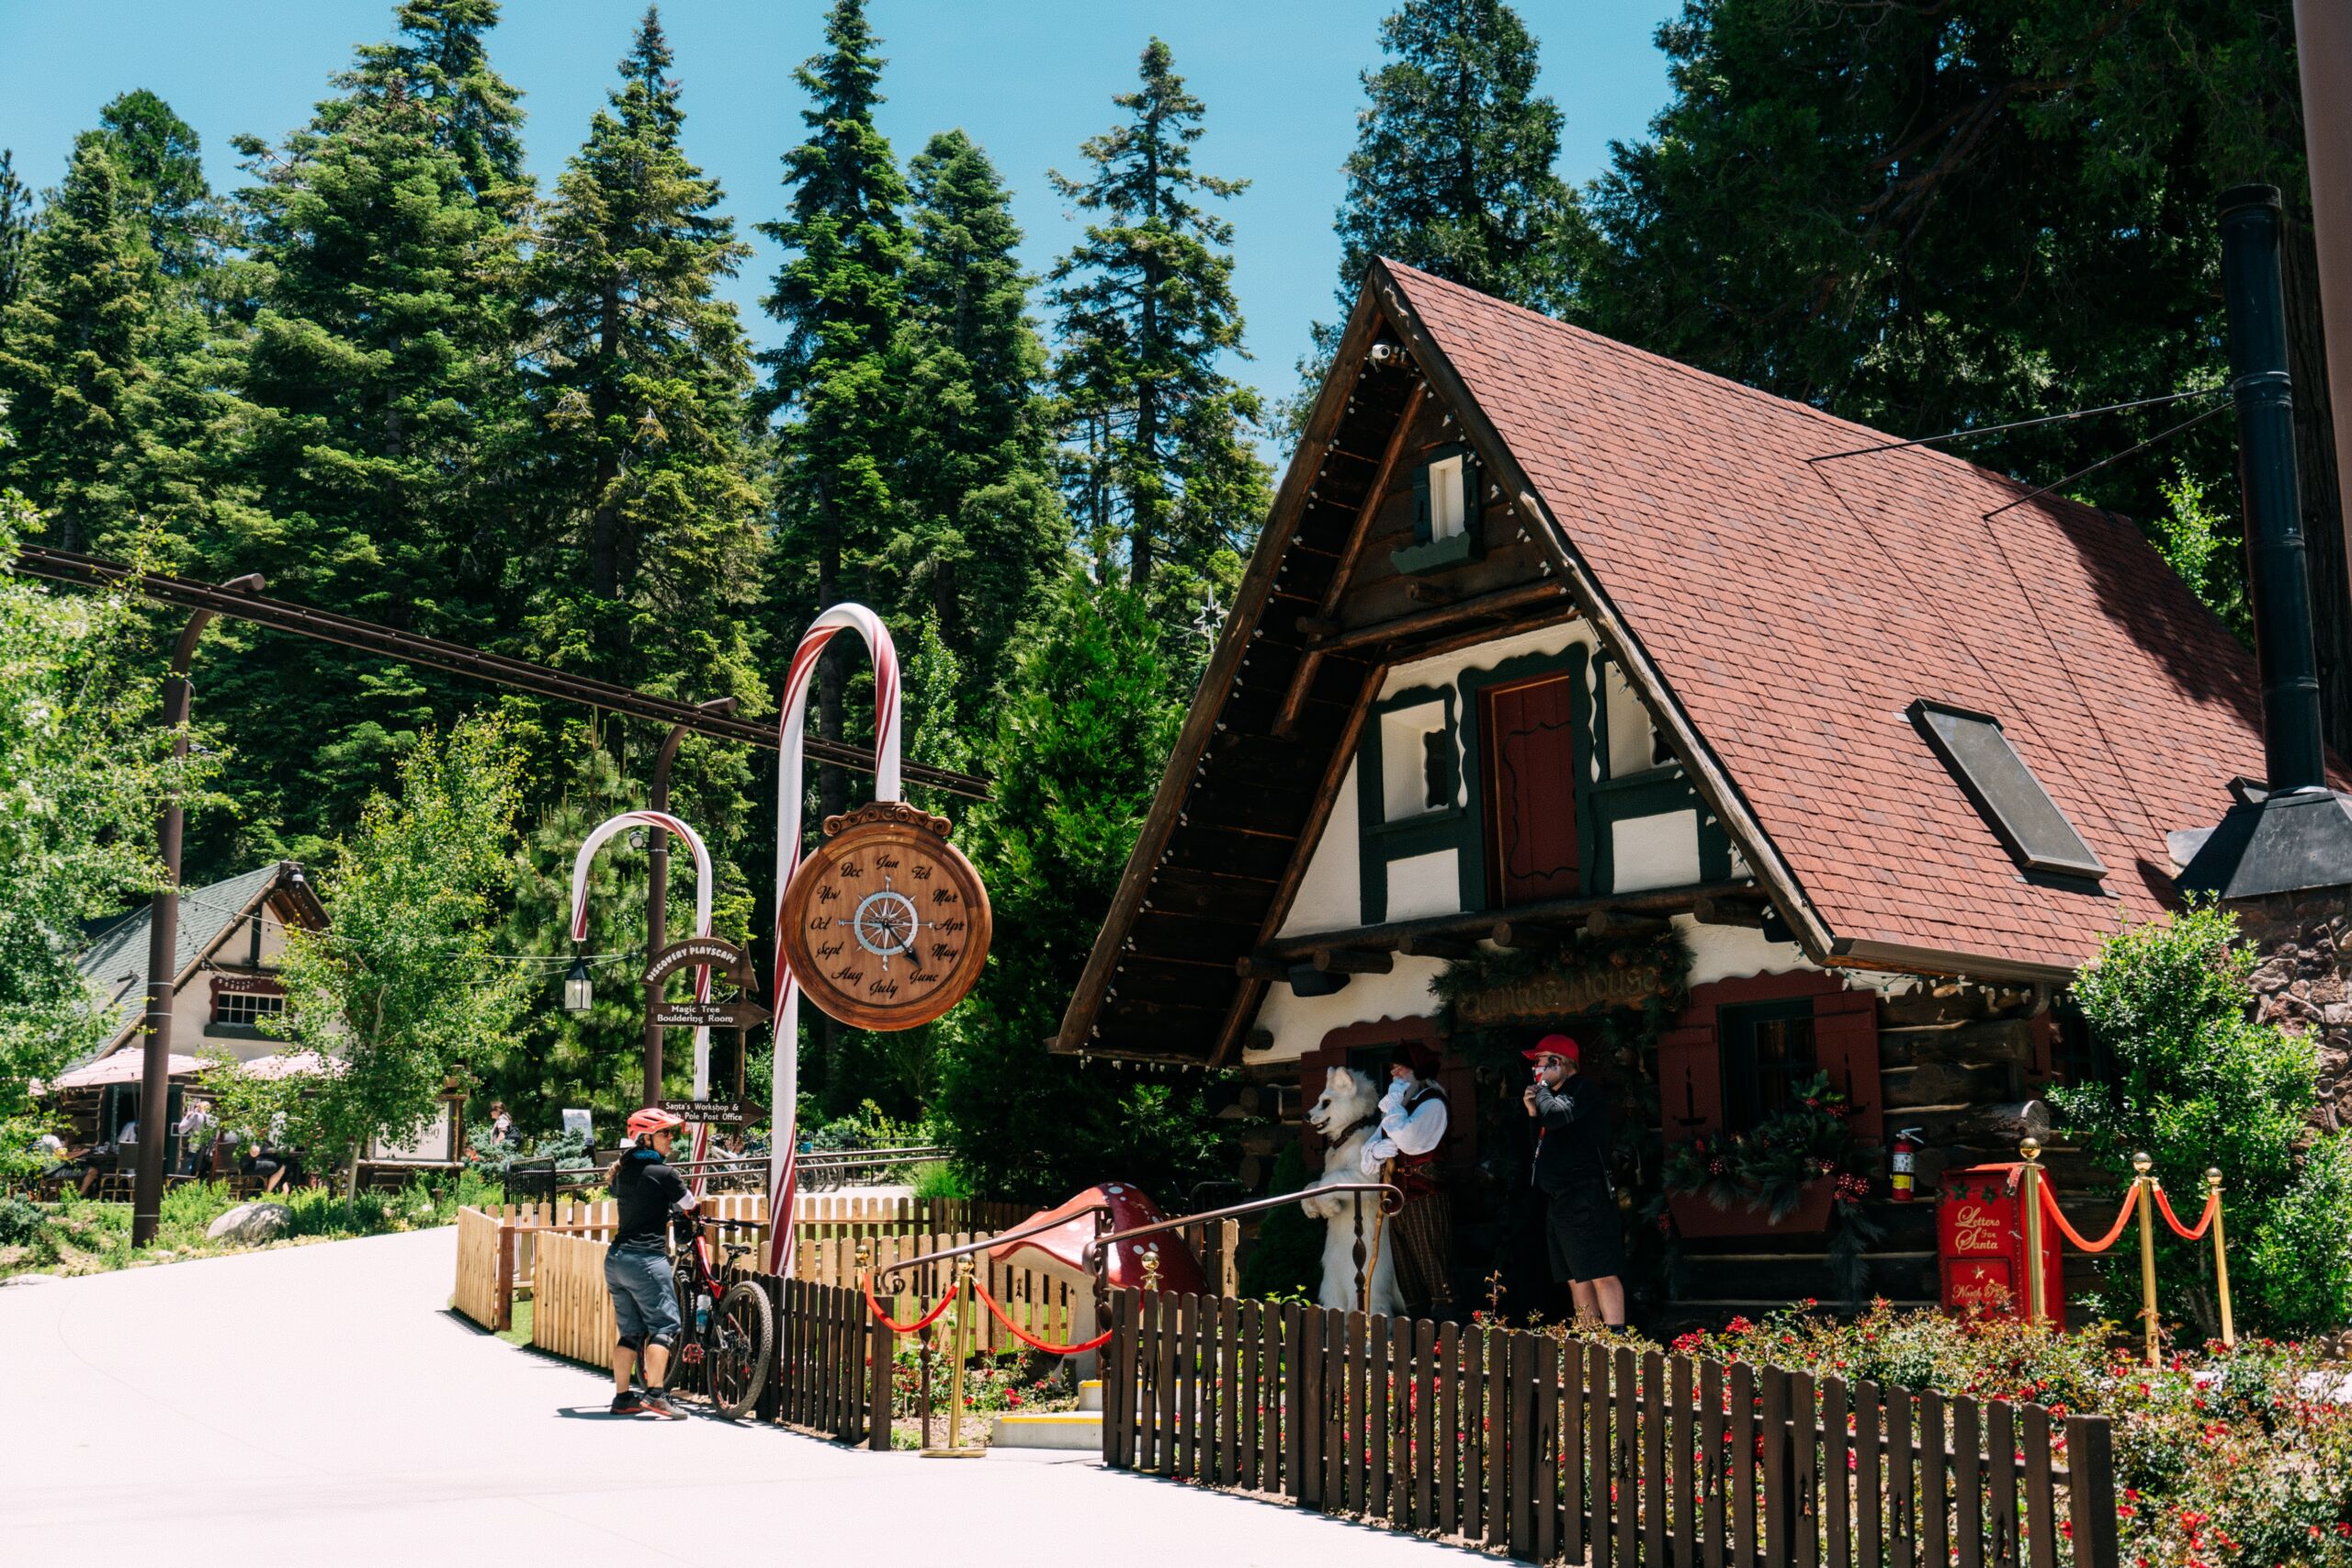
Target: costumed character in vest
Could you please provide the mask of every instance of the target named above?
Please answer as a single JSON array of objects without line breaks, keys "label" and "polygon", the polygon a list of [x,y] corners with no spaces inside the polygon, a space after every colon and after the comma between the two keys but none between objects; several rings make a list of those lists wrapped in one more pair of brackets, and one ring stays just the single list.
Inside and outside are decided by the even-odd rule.
[{"label": "costumed character in vest", "polygon": [[1397,1295],[1414,1315],[1438,1317],[1450,1313],[1451,1210],[1436,1168],[1436,1154],[1448,1131],[1449,1105],[1445,1092],[1436,1080],[1439,1063],[1436,1054],[1421,1043],[1408,1042],[1394,1046],[1389,1071],[1391,1081],[1379,1107],[1380,1127],[1361,1156],[1362,1171],[1376,1180],[1385,1164],[1389,1168],[1387,1179],[1403,1191],[1403,1207],[1385,1224],[1385,1240],[1394,1250]]}]

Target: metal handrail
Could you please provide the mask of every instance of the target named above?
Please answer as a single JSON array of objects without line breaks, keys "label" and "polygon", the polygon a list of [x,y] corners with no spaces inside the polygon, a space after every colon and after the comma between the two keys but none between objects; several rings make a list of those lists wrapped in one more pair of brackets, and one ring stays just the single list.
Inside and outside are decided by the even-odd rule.
[{"label": "metal handrail", "polygon": [[[1402,1190],[1389,1183],[1365,1182],[1324,1185],[1096,1236],[1082,1254],[1081,1268],[1092,1272],[1100,1248],[1125,1240],[1263,1211],[1336,1193],[1383,1192],[1383,1209],[1394,1214],[1403,1204]],[[891,1273],[989,1249],[1062,1227],[1082,1215],[1109,1213],[1108,1204],[1096,1204],[1058,1215],[1049,1222],[891,1263]]]},{"label": "metal handrail", "polygon": [[1394,1214],[1403,1207],[1403,1190],[1391,1183],[1362,1182],[1326,1184],[1216,1210],[1096,1236],[1082,1256],[1082,1266],[1091,1271],[1099,1250],[1121,1242],[1184,1227],[1263,1211],[1310,1199],[1339,1193],[1382,1192],[1384,1213]]}]

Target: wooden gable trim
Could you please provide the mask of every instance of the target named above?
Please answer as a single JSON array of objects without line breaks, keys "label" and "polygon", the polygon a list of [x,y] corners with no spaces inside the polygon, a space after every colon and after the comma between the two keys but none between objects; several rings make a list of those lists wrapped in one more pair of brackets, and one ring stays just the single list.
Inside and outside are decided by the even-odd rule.
[{"label": "wooden gable trim", "polygon": [[1437,394],[1456,412],[1479,459],[1529,518],[1544,525],[1535,530],[1578,609],[1591,620],[1598,638],[1660,721],[1701,796],[1733,836],[1805,952],[1817,963],[1830,959],[1834,939],[1826,920],[1807,899],[1792,870],[1770,840],[1721,761],[1703,739],[1659,671],[1454,367],[1413,310],[1405,291],[1383,259],[1374,258],[1365,288],[1378,297],[1384,314]]},{"label": "wooden gable trim", "polygon": [[[1167,851],[1184,801],[1201,766],[1274,590],[1283,558],[1357,380],[1362,377],[1381,315],[1368,289],[1359,298],[1334,354],[1334,372],[1328,376],[1281,485],[1214,652],[1194,694],[1166,770],[1052,1046],[1065,1052],[1084,1052],[1134,923],[1140,913],[1154,873]],[[1262,991],[1262,982],[1241,985],[1241,995]]]}]

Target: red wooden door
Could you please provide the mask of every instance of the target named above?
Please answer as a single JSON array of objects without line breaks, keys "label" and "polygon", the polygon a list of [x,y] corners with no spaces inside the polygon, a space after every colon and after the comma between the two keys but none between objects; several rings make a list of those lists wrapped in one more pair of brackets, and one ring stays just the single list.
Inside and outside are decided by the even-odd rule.
[{"label": "red wooden door", "polygon": [[1513,907],[1578,892],[1577,835],[1574,807],[1576,750],[1572,722],[1571,677],[1556,674],[1482,693],[1487,791],[1489,892],[1496,907]]}]

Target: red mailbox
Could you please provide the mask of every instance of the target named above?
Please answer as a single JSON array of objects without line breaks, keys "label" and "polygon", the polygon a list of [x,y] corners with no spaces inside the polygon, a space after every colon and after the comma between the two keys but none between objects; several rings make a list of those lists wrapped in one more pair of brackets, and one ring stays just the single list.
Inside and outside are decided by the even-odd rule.
[{"label": "red mailbox", "polygon": [[[1946,1310],[1957,1313],[1973,1309],[2013,1318],[2024,1315],[2027,1275],[2023,1165],[2003,1162],[1945,1170],[1939,1185],[1938,1227],[1941,1302]],[[2064,1327],[2064,1300],[2059,1235],[2045,1218],[2041,1232],[2044,1317],[2055,1326]]]}]

